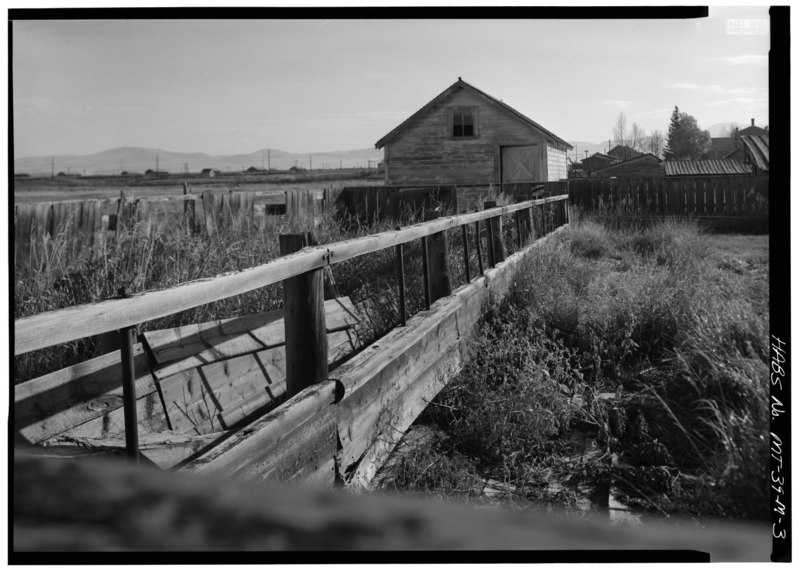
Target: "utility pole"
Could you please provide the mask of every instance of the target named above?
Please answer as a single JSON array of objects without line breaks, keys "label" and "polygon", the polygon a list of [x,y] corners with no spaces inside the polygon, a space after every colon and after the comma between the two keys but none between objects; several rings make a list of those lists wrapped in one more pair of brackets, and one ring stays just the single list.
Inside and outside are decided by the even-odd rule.
[{"label": "utility pole", "polygon": [[271,173],[271,158],[270,149],[267,149],[267,157],[268,161],[267,163],[268,173]]},{"label": "utility pole", "polygon": [[313,170],[312,169],[312,157],[313,156],[309,155],[309,171]]},{"label": "utility pole", "polygon": [[342,167],[342,161],[340,158],[340,168],[339,168],[341,171]]},{"label": "utility pole", "polygon": [[157,150],[156,161],[156,167],[155,172],[158,173],[159,169],[159,153]]},{"label": "utility pole", "polygon": [[51,156],[51,179],[54,179],[55,176],[54,171],[54,156]]}]

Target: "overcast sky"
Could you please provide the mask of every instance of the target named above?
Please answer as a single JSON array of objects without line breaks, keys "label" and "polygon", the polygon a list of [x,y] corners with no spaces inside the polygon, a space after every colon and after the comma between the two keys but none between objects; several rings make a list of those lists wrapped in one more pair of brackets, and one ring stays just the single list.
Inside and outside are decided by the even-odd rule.
[{"label": "overcast sky", "polygon": [[729,121],[768,123],[768,35],[728,34],[728,18],[769,20],[768,8],[711,8],[711,18],[696,20],[301,20],[220,20],[19,21],[13,23],[13,105],[15,156],[86,154],[120,146],[141,146],[176,151],[221,154],[247,153],[268,147],[297,153],[367,148],[460,77],[510,105],[564,139],[597,142],[608,140],[620,109],[647,131],[666,128],[674,104],[697,118],[702,128]]}]

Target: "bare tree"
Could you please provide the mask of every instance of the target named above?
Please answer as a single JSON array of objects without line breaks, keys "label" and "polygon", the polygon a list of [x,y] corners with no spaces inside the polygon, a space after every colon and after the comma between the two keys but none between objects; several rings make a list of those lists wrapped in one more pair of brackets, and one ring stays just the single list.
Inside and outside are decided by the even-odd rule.
[{"label": "bare tree", "polygon": [[631,127],[630,133],[628,137],[629,142],[629,146],[635,150],[640,151],[645,148],[646,135],[645,131],[637,124],[639,123],[634,122]]},{"label": "bare tree", "polygon": [[649,152],[658,157],[660,157],[664,147],[665,140],[663,135],[659,130],[655,130],[646,138],[645,145],[645,150]]},{"label": "bare tree", "polygon": [[737,132],[738,128],[736,123],[730,123],[722,129],[721,134],[722,137],[731,138],[735,137]]},{"label": "bare tree", "polygon": [[625,146],[629,145],[627,126],[627,118],[623,112],[620,112],[618,116],[612,132],[613,139],[615,144]]}]

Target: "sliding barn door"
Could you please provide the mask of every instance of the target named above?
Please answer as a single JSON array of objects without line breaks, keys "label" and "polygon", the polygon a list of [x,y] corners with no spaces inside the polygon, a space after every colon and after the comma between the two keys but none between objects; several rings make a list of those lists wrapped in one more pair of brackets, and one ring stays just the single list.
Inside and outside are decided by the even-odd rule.
[{"label": "sliding barn door", "polygon": [[525,146],[510,146],[501,148],[502,166],[502,182],[528,182],[539,181],[540,176],[539,167],[539,145],[529,145]]}]

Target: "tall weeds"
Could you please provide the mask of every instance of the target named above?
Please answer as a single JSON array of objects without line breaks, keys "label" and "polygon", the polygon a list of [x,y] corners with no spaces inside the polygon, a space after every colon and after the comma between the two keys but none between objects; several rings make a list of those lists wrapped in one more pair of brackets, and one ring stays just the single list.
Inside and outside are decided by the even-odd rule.
[{"label": "tall weeds", "polygon": [[767,291],[761,280],[730,271],[706,235],[693,222],[657,222],[642,226],[615,222],[612,228],[585,218],[538,250],[526,263],[504,301],[477,332],[473,359],[433,402],[425,419],[432,419],[449,435],[448,442],[438,445],[484,467],[483,474],[493,476],[513,462],[517,469],[512,484],[531,483],[530,470],[557,453],[565,431],[580,423],[597,429],[605,451],[620,454],[624,468],[607,464],[604,476],[612,475],[635,488],[631,502],[662,513],[760,518],[766,517],[767,406],[768,323],[758,307]]}]

